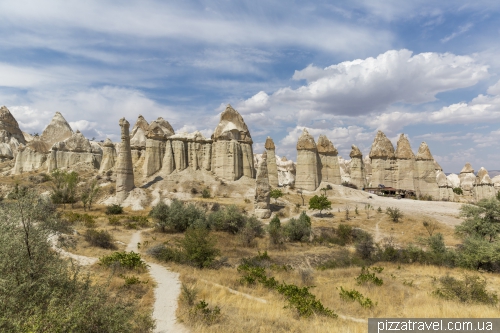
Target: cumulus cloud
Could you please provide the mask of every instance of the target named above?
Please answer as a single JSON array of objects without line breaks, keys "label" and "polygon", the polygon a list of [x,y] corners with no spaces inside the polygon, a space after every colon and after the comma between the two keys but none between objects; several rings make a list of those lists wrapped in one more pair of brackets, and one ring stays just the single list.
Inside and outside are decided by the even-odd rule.
[{"label": "cumulus cloud", "polygon": [[243,114],[256,113],[265,111],[269,109],[270,105],[269,95],[265,91],[261,91],[248,99],[240,102],[235,106],[239,112]]},{"label": "cumulus cloud", "polygon": [[308,84],[295,89],[289,87],[280,89],[272,95],[272,102],[286,104],[305,109],[314,109],[333,114],[355,116],[383,110],[390,105],[398,102],[410,104],[419,104],[435,100],[438,93],[471,86],[488,76],[487,66],[477,64],[470,56],[459,56],[452,54],[424,53],[413,55],[411,51],[403,49],[398,51],[394,50],[388,51],[374,58],[361,59],[345,62],[327,67],[321,70],[311,65],[301,71],[296,71],[293,78],[307,80]]},{"label": "cumulus cloud", "polygon": [[489,87],[487,91],[488,94],[493,95],[500,95],[500,80],[494,85]]}]

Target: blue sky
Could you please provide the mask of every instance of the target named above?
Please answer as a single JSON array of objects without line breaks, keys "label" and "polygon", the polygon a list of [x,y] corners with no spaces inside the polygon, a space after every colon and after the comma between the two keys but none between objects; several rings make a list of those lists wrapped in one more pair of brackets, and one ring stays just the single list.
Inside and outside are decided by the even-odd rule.
[{"label": "blue sky", "polygon": [[241,112],[251,131],[255,152],[261,152],[266,136],[272,136],[277,146],[277,155],[295,159],[295,143],[304,127],[316,137],[325,133],[339,150],[341,156],[348,158],[351,144],[356,144],[367,154],[377,130],[382,128],[395,145],[399,133],[407,133],[415,152],[424,140],[446,172],[458,172],[467,161],[475,168],[500,169],[499,139],[500,129],[500,1],[467,1],[312,1],[49,1],[0,1],[0,104],[9,107],[24,131],[40,133],[56,111],[60,111],[75,129],[79,129],[88,137],[119,139],[118,119],[124,116],[133,124],[140,113],[149,121],[161,116],[169,121],[177,132],[200,130],[206,137],[211,134],[225,105],[229,103]]}]

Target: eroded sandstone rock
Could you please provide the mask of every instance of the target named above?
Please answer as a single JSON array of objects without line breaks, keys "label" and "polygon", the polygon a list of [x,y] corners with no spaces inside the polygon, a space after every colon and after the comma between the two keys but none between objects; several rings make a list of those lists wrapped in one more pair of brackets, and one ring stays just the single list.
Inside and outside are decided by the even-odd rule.
[{"label": "eroded sandstone rock", "polygon": [[108,138],[104,141],[102,150],[103,152],[102,156],[102,161],[100,167],[99,172],[102,173],[106,172],[114,168],[117,158],[117,154],[115,146],[112,141]]},{"label": "eroded sandstone rock", "polygon": [[418,152],[416,156],[416,175],[415,179],[417,195],[420,196],[430,196],[434,199],[439,198],[439,188],[436,182],[436,173],[434,165],[434,159],[427,144],[424,142],[422,142],[419,148]]},{"label": "eroded sandstone rock", "polygon": [[131,151],[129,130],[130,124],[125,118],[121,118],[119,122],[121,130],[121,141],[122,145],[118,157],[116,167],[116,198],[118,203],[123,202],[127,197],[129,193],[134,187],[134,176]]},{"label": "eroded sandstone rock", "polygon": [[397,172],[395,171],[397,167],[395,159],[394,148],[390,141],[382,131],[378,131],[371,148],[369,155],[371,161],[372,171],[371,184],[375,187],[381,184],[387,187],[393,187],[398,184],[394,184],[394,176]]},{"label": "eroded sandstone rock", "polygon": [[295,184],[298,189],[313,191],[318,187],[321,181],[320,177],[319,162],[319,158],[316,144],[313,137],[312,137],[305,128],[302,134],[299,138],[297,144],[297,155],[296,178],[296,182]]},{"label": "eroded sandstone rock", "polygon": [[415,176],[416,178],[415,169],[416,168],[415,161],[415,156],[412,150],[409,142],[407,138],[404,134],[401,134],[398,140],[395,155],[397,167],[396,169],[397,171],[395,177],[394,176],[395,181],[394,181],[396,188],[401,189],[415,191]]},{"label": "eroded sandstone rock", "polygon": [[[70,126],[66,120],[60,112],[56,112],[48,126],[45,128],[40,137],[40,141],[45,143],[44,152],[49,152],[50,148],[57,142],[61,142],[71,137],[74,133]],[[31,141],[30,146],[37,150],[41,150],[42,147],[38,146],[38,147],[31,146]]]},{"label": "eroded sandstone rock", "polygon": [[258,166],[256,178],[256,185],[254,205],[255,208],[254,211],[257,218],[266,219],[271,216],[270,203],[270,187],[268,175],[267,164],[267,155],[265,151],[262,156],[262,160]]},{"label": "eroded sandstone rock", "polygon": [[341,181],[340,168],[338,158],[338,150],[334,146],[332,142],[324,135],[320,135],[318,140],[317,147],[318,152],[321,164],[320,163],[321,171],[321,181],[329,182],[337,185],[341,185]]},{"label": "eroded sandstone rock", "polygon": [[366,185],[366,181],[365,168],[362,153],[356,145],[352,145],[350,154],[351,160],[349,165],[350,173],[350,183],[356,185],[358,189],[363,189]]},{"label": "eroded sandstone rock", "polygon": [[267,167],[269,179],[269,184],[273,187],[277,187],[279,183],[278,178],[278,174],[276,160],[275,149],[275,145],[271,137],[267,137],[265,144],[265,147],[267,155]]}]

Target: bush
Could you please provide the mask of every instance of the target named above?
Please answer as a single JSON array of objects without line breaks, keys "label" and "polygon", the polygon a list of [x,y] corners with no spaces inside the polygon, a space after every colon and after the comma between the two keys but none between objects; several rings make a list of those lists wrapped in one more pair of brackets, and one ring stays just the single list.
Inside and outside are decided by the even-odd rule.
[{"label": "bush", "polygon": [[466,274],[462,281],[450,276],[446,276],[439,279],[440,287],[433,292],[435,296],[450,300],[457,300],[464,303],[473,302],[486,304],[494,306],[498,303],[498,297],[496,293],[489,293],[486,289],[486,280],[482,279],[478,276],[470,275]]},{"label": "bush", "polygon": [[462,188],[458,187],[454,188],[453,187],[453,192],[458,195],[463,195],[463,191]]},{"label": "bush", "polygon": [[359,237],[355,246],[356,250],[356,253],[363,259],[370,259],[375,249],[373,238],[370,233],[363,232],[361,237]]},{"label": "bush", "polygon": [[[354,279],[356,280],[358,285],[365,284],[366,282],[370,282],[378,286],[380,286],[383,284],[383,280],[377,277],[374,272],[370,272],[370,268],[368,268],[362,267],[362,269],[360,275]],[[371,269],[377,271],[377,268],[373,269]]]},{"label": "bush", "polygon": [[268,231],[271,244],[276,245],[282,245],[284,240],[284,236],[283,229],[282,229],[279,217],[275,215],[271,220],[268,226]]},{"label": "bush", "polygon": [[142,228],[146,228],[150,226],[149,220],[148,220],[147,216],[132,216],[128,218],[134,222],[140,227]]},{"label": "bush", "polygon": [[186,284],[182,283],[181,290],[181,299],[189,306],[193,306],[195,303],[196,297],[199,291],[195,288],[189,288]]},{"label": "bush", "polygon": [[184,255],[180,249],[164,245],[166,244],[160,244],[155,246],[148,249],[147,253],[157,259],[162,261],[169,262],[171,261],[179,263],[185,263],[186,261]]},{"label": "bush", "polygon": [[270,198],[271,198],[275,199],[275,203],[277,203],[277,199],[281,198],[284,194],[281,189],[274,189],[270,191]]},{"label": "bush", "polygon": [[92,229],[87,229],[85,234],[84,236],[85,240],[91,244],[91,245],[99,247],[106,249],[114,249],[117,247],[112,243],[113,239],[110,233],[104,230],[100,230],[100,231]]},{"label": "bush", "polygon": [[194,205],[193,204],[185,205],[179,200],[173,200],[170,206],[161,201],[150,211],[149,215],[155,220],[157,229],[163,232],[184,232],[191,226],[197,225],[198,226],[206,226],[206,221],[205,212]]},{"label": "bush", "polygon": [[288,223],[284,225],[284,231],[289,241],[308,241],[311,234],[311,226],[310,217],[304,212],[302,212],[298,219],[292,218]]},{"label": "bush", "polygon": [[210,308],[208,304],[204,301],[206,300],[202,300],[191,309],[189,314],[192,319],[196,320],[200,320],[207,325],[211,325],[216,323],[220,321],[221,317],[221,309],[217,306]]},{"label": "bush", "polygon": [[203,189],[201,194],[203,198],[210,198],[211,196],[211,195],[209,190],[205,188],[206,189]]},{"label": "bush", "polygon": [[180,245],[182,248],[188,262],[192,265],[199,268],[204,268],[209,267],[220,253],[216,246],[217,241],[214,237],[210,235],[208,230],[204,228],[189,228],[186,232],[184,238],[180,241]]},{"label": "bush", "polygon": [[395,208],[390,207],[386,208],[386,214],[390,216],[391,220],[396,223],[400,221],[398,220],[403,217],[403,214],[399,208]]},{"label": "bush", "polygon": [[120,221],[120,217],[118,216],[109,216],[108,219],[108,224],[113,226],[117,226],[121,224]]},{"label": "bush", "polygon": [[113,204],[111,205],[106,207],[106,211],[105,214],[108,215],[115,215],[122,214],[123,212],[123,208],[121,205],[117,204]]},{"label": "bush", "polygon": [[208,217],[208,224],[212,230],[219,231],[224,231],[229,232],[235,234],[241,229],[245,226],[246,220],[246,216],[242,214],[238,207],[234,205],[230,205],[224,209],[211,213]]},{"label": "bush", "polygon": [[238,233],[240,240],[244,246],[250,247],[255,245],[255,237],[263,237],[265,233],[263,226],[263,224],[260,220],[255,217],[251,217],[246,219],[245,225]]},{"label": "bush", "polygon": [[339,224],[338,228],[336,231],[339,241],[340,239],[339,245],[345,246],[344,245],[352,243],[353,239],[352,233],[353,229],[351,226],[344,224]]},{"label": "bush", "polygon": [[192,192],[190,193],[194,195],[198,194],[198,190],[195,188],[191,188],[190,192]]},{"label": "bush", "polygon": [[372,300],[368,298],[363,296],[360,292],[354,289],[351,290],[345,289],[341,286],[340,289],[341,290],[339,294],[341,298],[345,301],[358,301],[358,302],[362,307],[367,308],[371,308],[376,305],[376,303],[374,304]]},{"label": "bush", "polygon": [[125,268],[130,269],[146,269],[147,265],[141,258],[140,254],[133,252],[134,251],[128,252],[115,252],[111,255],[105,256],[99,258],[100,264],[108,267],[116,263]]}]

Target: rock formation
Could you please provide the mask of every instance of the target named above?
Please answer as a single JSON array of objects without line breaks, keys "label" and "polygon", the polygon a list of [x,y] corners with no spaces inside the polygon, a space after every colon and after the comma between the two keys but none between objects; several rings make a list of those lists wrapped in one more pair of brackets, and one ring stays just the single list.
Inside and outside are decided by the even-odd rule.
[{"label": "rock formation", "polygon": [[459,176],[453,173],[448,175],[447,176],[448,181],[451,185],[453,189],[454,188],[460,187],[460,180]]},{"label": "rock formation", "polygon": [[395,153],[396,163],[397,167],[396,169],[397,171],[394,179],[395,187],[399,189],[409,190],[414,191],[416,186],[414,185],[415,179],[415,167],[416,169],[415,160],[415,156],[412,150],[409,142],[407,138],[404,134],[401,134],[397,143],[397,147]]},{"label": "rock formation", "polygon": [[258,167],[256,178],[256,185],[254,206],[255,208],[255,215],[257,218],[266,219],[271,216],[270,203],[270,187],[268,175],[267,162],[267,156],[265,151]]},{"label": "rock formation", "polygon": [[352,145],[350,155],[351,159],[350,166],[350,183],[356,185],[358,189],[362,189],[366,187],[366,183],[365,168],[362,154],[360,150],[356,145]]},{"label": "rock formation", "polygon": [[48,152],[55,143],[64,141],[69,138],[73,135],[73,131],[70,126],[60,112],[56,112],[48,126],[45,128],[40,137],[40,141],[46,144],[45,152]]},{"label": "rock formation", "polygon": [[460,187],[462,188],[463,194],[464,197],[468,197],[470,199],[474,199],[473,190],[474,190],[474,186],[476,182],[476,177],[474,173],[474,169],[472,168],[471,164],[467,162],[461,171],[459,175],[460,183]]},{"label": "rock formation", "polygon": [[277,187],[279,183],[278,178],[278,174],[276,160],[275,149],[275,145],[271,137],[267,137],[265,144],[265,147],[267,155],[267,166],[270,186],[275,187]]},{"label": "rock formation", "polygon": [[49,160],[48,171],[50,172],[55,169],[67,168],[79,163],[86,163],[94,168],[99,169],[102,158],[102,150],[95,153],[92,151],[94,150],[88,139],[86,139],[82,133],[77,130],[72,136],[60,142],[56,142],[52,147],[49,156]]},{"label": "rock formation", "polygon": [[134,187],[134,177],[130,141],[129,130],[130,124],[125,118],[121,118],[119,122],[121,129],[121,141],[122,145],[119,153],[116,165],[116,198],[119,203],[123,202],[127,197],[129,193]]},{"label": "rock formation", "polygon": [[0,109],[0,131],[4,131],[10,135],[9,142],[11,137],[17,141],[17,145],[22,144],[27,144],[23,133],[19,127],[18,123],[10,112],[7,107],[3,106]]},{"label": "rock formation", "polygon": [[297,150],[296,182],[295,185],[298,189],[313,191],[321,184],[319,165],[319,158],[316,144],[313,137],[312,137],[305,128],[302,134],[299,138],[296,146]]},{"label": "rock formation", "polygon": [[117,154],[115,146],[112,141],[108,138],[104,141],[102,151],[103,149],[102,159],[99,171],[101,173],[103,173],[114,168],[117,158]]},{"label": "rock formation", "polygon": [[436,182],[438,186],[439,190],[439,195],[437,199],[445,201],[453,201],[454,197],[453,186],[451,182],[443,172],[442,170],[437,170],[436,173]]},{"label": "rock formation", "polygon": [[130,142],[132,158],[133,166],[137,163],[145,151],[146,147],[146,140],[147,142],[146,134],[148,130],[149,124],[142,115],[139,115],[137,120],[131,132],[130,137]]},{"label": "rock formation", "polygon": [[243,176],[253,178],[255,174],[255,169],[253,163],[253,155],[252,146],[253,142],[246,124],[240,114],[229,105],[221,114],[220,121],[212,136],[212,157],[211,168],[214,173],[221,178],[228,180],[236,180]]},{"label": "rock formation", "polygon": [[475,191],[476,192],[475,196],[476,202],[483,199],[487,199],[495,196],[496,192],[494,188],[494,185],[489,175],[487,170],[483,167],[481,167],[477,174],[476,178]]},{"label": "rock formation", "polygon": [[295,186],[296,171],[296,167],[294,162],[290,160],[286,159],[286,157],[278,158],[280,157],[276,156],[276,160],[278,176],[278,184],[281,186]]},{"label": "rock formation", "polygon": [[317,148],[320,161],[321,181],[329,182],[337,185],[341,185],[341,181],[340,168],[338,158],[338,152],[331,141],[324,135],[320,135],[317,144]]},{"label": "rock formation", "polygon": [[371,182],[373,187],[376,187],[381,184],[387,187],[393,187],[397,184],[394,183],[394,177],[396,165],[395,160],[394,147],[390,141],[382,131],[378,131],[371,148],[369,155],[371,160],[372,172]]},{"label": "rock formation", "polygon": [[143,168],[143,176],[148,177],[159,171],[162,167],[162,163],[164,155],[165,147],[166,135],[160,125],[156,121],[152,121],[149,125],[146,134],[146,141],[145,156]]},{"label": "rock formation", "polygon": [[415,189],[418,196],[430,196],[435,199],[439,198],[439,188],[436,182],[436,173],[434,165],[434,159],[427,144],[424,142],[422,142],[417,153],[415,165],[416,165]]}]

